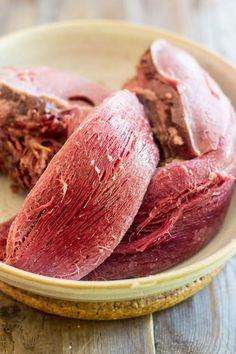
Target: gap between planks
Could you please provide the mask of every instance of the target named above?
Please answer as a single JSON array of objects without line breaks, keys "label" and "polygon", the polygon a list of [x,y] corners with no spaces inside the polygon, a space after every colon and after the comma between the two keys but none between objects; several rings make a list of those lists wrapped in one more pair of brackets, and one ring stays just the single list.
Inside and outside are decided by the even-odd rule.
[{"label": "gap between planks", "polygon": [[0,353],[3,354],[124,354],[155,354],[154,337],[154,331],[152,315],[127,320],[107,321],[85,321],[73,319],[61,318],[56,316],[45,314],[17,302],[0,293]]}]

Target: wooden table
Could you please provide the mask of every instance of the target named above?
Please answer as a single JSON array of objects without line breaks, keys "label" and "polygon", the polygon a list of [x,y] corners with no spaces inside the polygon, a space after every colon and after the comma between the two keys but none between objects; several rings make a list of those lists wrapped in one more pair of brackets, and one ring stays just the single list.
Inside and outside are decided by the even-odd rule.
[{"label": "wooden table", "polygon": [[[150,354],[154,353],[163,354],[236,354],[236,257],[230,260],[225,268],[212,284],[192,298],[168,310],[141,318],[114,322],[104,322],[86,321],[65,319],[44,314],[15,302],[6,296],[0,294],[0,353],[15,354],[78,354]],[[235,43],[236,23],[236,0],[107,0],[0,0],[0,34],[41,23],[67,19],[84,18],[108,18],[123,19],[135,22],[149,24],[175,31],[194,39],[225,56],[236,63],[236,47]]]}]

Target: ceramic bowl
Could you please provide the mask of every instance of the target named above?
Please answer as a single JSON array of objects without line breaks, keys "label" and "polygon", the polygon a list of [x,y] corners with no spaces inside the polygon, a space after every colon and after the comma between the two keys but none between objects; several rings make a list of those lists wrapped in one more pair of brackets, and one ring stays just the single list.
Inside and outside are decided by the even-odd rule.
[{"label": "ceramic bowl", "polygon": [[[236,251],[236,222],[234,218],[236,211],[236,195],[235,193],[225,221],[220,231],[216,236],[204,249],[188,260],[171,269],[160,274],[146,277],[126,280],[108,281],[73,281],[56,279],[29,273],[4,264],[0,262],[0,288],[5,292],[21,301],[46,311],[72,317],[104,319],[130,317],[140,315],[172,305],[191,295],[210,281],[220,268]],[[134,74],[135,66],[140,56],[152,41],[157,38],[164,38],[176,45],[185,49],[198,59],[202,65],[218,82],[235,105],[236,101],[236,69],[229,63],[217,55],[188,40],[157,29],[113,21],[77,21],[34,28],[6,36],[0,40],[0,66],[13,65],[25,67],[29,66],[46,65],[72,70],[115,88],[119,88],[122,83]],[[1,195],[0,204],[0,216],[2,221],[15,214],[23,201],[23,197],[12,193],[9,188],[9,183],[5,177],[1,177],[0,190]]]}]

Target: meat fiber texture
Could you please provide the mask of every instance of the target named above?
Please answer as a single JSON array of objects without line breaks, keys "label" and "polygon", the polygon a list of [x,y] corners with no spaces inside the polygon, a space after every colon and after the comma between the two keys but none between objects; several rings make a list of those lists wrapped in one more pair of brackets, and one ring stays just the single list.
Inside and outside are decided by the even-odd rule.
[{"label": "meat fiber texture", "polygon": [[0,261],[4,261],[4,260],[6,256],[6,248],[7,240],[10,228],[14,219],[14,217],[0,224]]},{"label": "meat fiber texture", "polygon": [[137,69],[137,76],[124,85],[135,92],[144,105],[152,126],[154,134],[161,151],[162,163],[156,170],[138,213],[132,225],[120,243],[109,258],[99,267],[89,274],[85,279],[90,280],[110,280],[144,276],[153,274],[163,271],[188,258],[200,250],[218,231],[224,219],[231,198],[236,169],[235,151],[236,125],[235,113],[229,101],[215,82],[199,65],[190,55],[164,41],[155,41],[147,52],[143,55]]},{"label": "meat fiber texture", "polygon": [[154,171],[158,163],[159,153],[153,141],[152,133],[142,106],[138,101],[134,94],[124,90],[105,100],[102,104],[95,108],[70,137],[56,155],[52,159],[47,168],[26,198],[22,208],[11,226],[7,241],[6,256],[6,263],[11,265],[35,273],[55,277],[69,279],[80,279],[97,267],[109,256],[120,241],[130,226],[140,206]]},{"label": "meat fiber texture", "polygon": [[56,69],[43,67],[28,69],[6,68],[0,68],[0,170],[8,175],[12,182],[12,190],[29,189],[33,187],[51,159],[60,148],[77,125],[84,118],[91,107],[98,104],[111,93],[108,89],[70,72],[66,72]]},{"label": "meat fiber texture", "polygon": [[68,101],[77,102],[95,106],[101,103],[107,96],[111,94],[111,89],[96,83],[71,71],[66,71],[50,67],[35,67],[24,69],[9,67],[0,68],[0,76],[1,80],[12,85],[12,86],[17,88],[21,91],[25,91],[31,93],[40,97],[44,96],[53,98],[57,100],[59,98]]}]

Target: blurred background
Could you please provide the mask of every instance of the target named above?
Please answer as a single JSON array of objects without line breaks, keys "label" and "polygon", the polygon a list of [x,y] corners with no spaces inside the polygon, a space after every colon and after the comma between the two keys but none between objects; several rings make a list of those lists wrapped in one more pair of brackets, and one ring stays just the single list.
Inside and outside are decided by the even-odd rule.
[{"label": "blurred background", "polygon": [[39,24],[74,19],[86,18],[91,19],[112,19],[123,20],[156,26],[165,29],[173,31],[191,38],[216,51],[236,63],[235,32],[236,34],[236,0],[0,0],[0,35]]}]

